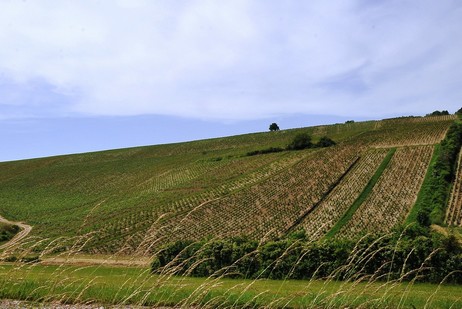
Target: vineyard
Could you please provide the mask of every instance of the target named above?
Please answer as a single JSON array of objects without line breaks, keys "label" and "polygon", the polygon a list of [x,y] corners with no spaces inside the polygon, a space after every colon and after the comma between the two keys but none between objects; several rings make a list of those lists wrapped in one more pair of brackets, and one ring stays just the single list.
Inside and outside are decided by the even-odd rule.
[{"label": "vineyard", "polygon": [[462,226],[462,150],[459,154],[456,177],[452,192],[451,197],[447,211],[446,216],[446,223],[449,225],[458,226]]},{"label": "vineyard", "polygon": [[369,150],[360,160],[355,167],[343,180],[322,202],[319,206],[304,219],[301,225],[306,232],[310,239],[318,239],[325,235],[335,224],[342,216],[359,196],[378,167],[387,154],[387,149]]},{"label": "vineyard", "polygon": [[[302,228],[310,240],[323,238],[344,215],[361,195],[392,147],[396,151],[371,192],[342,228],[339,234],[349,236],[368,231],[387,231],[404,221],[415,201],[432,156],[434,146],[443,139],[449,127],[456,119],[452,116],[436,117],[414,117],[321,126],[252,134],[181,143],[0,163],[0,215],[13,221],[23,221],[33,226],[29,239],[40,240],[43,247],[57,239],[83,237],[82,249],[89,253],[112,253],[146,255],[165,243],[180,239],[224,238],[238,236],[246,236],[258,240],[279,238]],[[248,152],[276,147],[284,148],[300,133],[309,133],[315,143],[324,135],[336,141],[337,146],[246,156]],[[449,224],[461,224],[461,184],[459,175],[447,217]],[[66,250],[70,244],[61,242],[59,250]]]},{"label": "vineyard", "polygon": [[341,235],[352,236],[360,234],[362,232],[374,231],[387,232],[399,222],[403,222],[415,202],[433,152],[433,146],[417,146],[415,147],[405,147],[397,149],[390,163],[377,184],[368,198],[359,208],[355,213],[352,218],[340,232]]}]

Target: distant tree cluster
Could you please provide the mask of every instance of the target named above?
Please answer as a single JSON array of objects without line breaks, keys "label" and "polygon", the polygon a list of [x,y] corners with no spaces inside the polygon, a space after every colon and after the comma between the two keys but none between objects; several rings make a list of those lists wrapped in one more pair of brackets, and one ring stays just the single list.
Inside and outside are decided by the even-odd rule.
[{"label": "distant tree cluster", "polygon": [[344,123],[349,124],[351,124],[355,122],[354,120],[348,120]]},{"label": "distant tree cluster", "polygon": [[458,111],[457,110],[455,114],[458,115],[462,115],[462,109],[461,107]]},{"label": "distant tree cluster", "polygon": [[312,139],[311,136],[306,133],[298,133],[294,138],[292,142],[288,145],[286,149],[289,150],[300,150],[312,148],[321,148],[328,147],[336,145],[335,141],[326,136],[320,138],[320,140],[315,144],[312,143]]},{"label": "distant tree cluster", "polygon": [[251,151],[246,154],[247,156],[251,156],[270,153],[281,152],[285,150],[291,151],[292,150],[300,150],[314,148],[321,148],[328,147],[336,145],[335,141],[326,136],[320,138],[320,140],[316,143],[312,143],[312,138],[309,134],[305,133],[298,133],[294,138],[291,143],[284,148],[278,147],[272,147],[260,150]]},{"label": "distant tree cluster", "polygon": [[427,117],[430,116],[440,116],[449,115],[449,112],[447,110],[439,111],[437,110],[431,113],[426,115]]}]

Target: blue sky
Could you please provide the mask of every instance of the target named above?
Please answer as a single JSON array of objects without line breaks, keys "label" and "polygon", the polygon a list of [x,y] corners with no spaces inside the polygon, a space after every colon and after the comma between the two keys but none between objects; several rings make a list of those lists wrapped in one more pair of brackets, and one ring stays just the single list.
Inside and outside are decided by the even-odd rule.
[{"label": "blue sky", "polygon": [[446,109],[453,112],[462,106],[462,1],[264,1],[192,1],[159,0],[155,1],[13,1],[0,1],[0,136],[3,140],[0,161],[96,150],[172,142],[266,130],[270,122],[277,121],[282,128],[288,128],[343,121],[347,119],[376,119],[405,115],[422,115],[437,109]]}]

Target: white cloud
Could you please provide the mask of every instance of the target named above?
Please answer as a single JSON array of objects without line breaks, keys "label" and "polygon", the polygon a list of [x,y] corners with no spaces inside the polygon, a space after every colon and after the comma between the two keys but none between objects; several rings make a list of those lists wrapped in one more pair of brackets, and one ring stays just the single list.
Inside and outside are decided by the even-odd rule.
[{"label": "white cloud", "polygon": [[[351,1],[340,4],[325,1],[303,2],[234,1],[225,3],[216,1],[103,1],[4,1],[0,3],[0,77],[13,87],[0,87],[12,99],[0,103],[0,114],[14,114],[3,106],[19,105],[26,116],[47,113],[106,115],[162,114],[207,119],[251,119],[280,114],[307,113],[359,116],[379,116],[400,113],[423,113],[438,108],[458,108],[462,98],[461,82],[462,10],[450,1],[377,2]],[[49,97],[43,100],[43,106],[31,105],[25,97],[13,94],[37,79],[41,81],[40,98],[49,92]]]}]

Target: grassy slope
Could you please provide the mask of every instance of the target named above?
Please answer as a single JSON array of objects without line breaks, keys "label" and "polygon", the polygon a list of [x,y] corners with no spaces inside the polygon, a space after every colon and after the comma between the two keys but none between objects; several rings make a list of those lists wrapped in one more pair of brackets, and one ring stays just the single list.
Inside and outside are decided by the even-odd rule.
[{"label": "grassy slope", "polygon": [[250,307],[261,306],[278,308],[282,307],[295,308],[319,307],[340,308],[352,307],[395,308],[422,308],[426,306],[433,308],[460,308],[462,304],[459,286],[385,282],[344,282],[311,280],[307,281],[240,280],[180,277],[166,277],[150,275],[148,269],[134,268],[60,266],[43,266],[35,265],[19,268],[13,265],[2,264],[0,268],[0,299],[4,298],[43,301],[58,301],[70,303],[135,304],[141,304],[154,306],[171,305],[182,305],[186,307],[198,304],[214,307]]},{"label": "grassy slope", "polygon": [[21,161],[0,163],[0,213],[10,220],[25,221],[34,226],[32,234],[41,237],[73,236],[104,229],[111,238],[102,240],[94,246],[114,246],[113,251],[133,235],[143,235],[162,214],[186,214],[203,202],[248,188],[258,189],[258,184],[277,175],[281,175],[296,162],[308,157],[311,150],[291,153],[284,152],[250,157],[242,156],[249,151],[287,145],[297,133],[308,132],[316,138],[326,135],[339,142],[357,147],[388,147],[412,144],[434,143],[454,119],[442,117],[430,119],[403,119],[314,127],[273,132],[249,134],[231,137],[165,145],[134,148]]},{"label": "grassy slope", "polygon": [[378,181],[380,177],[387,167],[393,156],[397,148],[392,148],[388,153],[374,175],[372,177],[361,194],[355,201],[348,210],[343,216],[325,236],[327,238],[333,237],[335,235],[340,231],[343,226],[345,226],[359,207],[366,199],[372,191],[373,188]]}]

